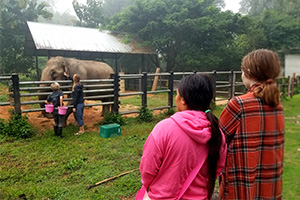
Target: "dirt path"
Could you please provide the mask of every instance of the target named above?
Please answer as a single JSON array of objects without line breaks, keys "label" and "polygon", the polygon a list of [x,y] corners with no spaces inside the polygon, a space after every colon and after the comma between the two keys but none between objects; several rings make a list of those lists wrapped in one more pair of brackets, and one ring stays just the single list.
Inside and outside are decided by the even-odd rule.
[{"label": "dirt path", "polygon": [[[102,110],[102,106],[95,106],[93,107],[87,107],[84,109],[84,113],[83,117],[86,128],[86,130],[91,131],[95,131],[99,129],[99,127],[94,125],[97,124],[104,118],[100,116],[100,114]],[[40,113],[42,112],[30,112],[32,113],[27,113],[27,115],[29,119],[29,123],[31,124],[39,130],[39,134],[43,134],[44,129],[52,128],[54,123],[53,119],[49,119],[45,117]],[[7,120],[9,119],[9,110],[14,108],[11,106],[0,106],[0,118]],[[136,110],[139,108],[138,107],[131,105],[124,105],[126,106],[121,105],[120,107],[120,111]],[[71,114],[68,119],[67,121],[67,125],[72,124],[77,125],[73,114]],[[123,117],[135,117],[139,115],[136,113],[134,114],[123,115]],[[217,105],[227,104],[227,100],[223,101],[217,101]],[[88,104],[92,104],[97,102],[95,101],[87,101],[84,103]],[[154,110],[154,115],[156,115],[160,113],[162,111],[158,110]],[[22,109],[29,109],[29,107],[27,106],[22,106]]]}]

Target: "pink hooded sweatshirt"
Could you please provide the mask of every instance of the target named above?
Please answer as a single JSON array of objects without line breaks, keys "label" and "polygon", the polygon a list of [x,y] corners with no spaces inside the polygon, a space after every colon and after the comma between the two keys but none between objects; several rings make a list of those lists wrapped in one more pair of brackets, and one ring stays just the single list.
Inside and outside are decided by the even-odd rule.
[{"label": "pink hooded sweatshirt", "polygon": [[[177,112],[169,118],[162,121],[157,124],[149,136],[144,146],[143,155],[141,159],[140,170],[143,184],[148,190],[148,195],[152,200],[157,199],[176,199],[186,179],[193,169],[198,164],[200,156],[204,148],[209,148],[207,143],[211,137],[211,131],[210,124],[205,113],[201,111],[186,110],[186,111]],[[183,195],[181,199],[207,199],[207,194],[208,175],[207,168],[207,162],[205,161],[200,171],[189,187]],[[220,150],[220,156],[217,168],[217,176],[219,176],[225,164],[226,154],[227,148],[224,136],[222,133],[222,144]]]}]

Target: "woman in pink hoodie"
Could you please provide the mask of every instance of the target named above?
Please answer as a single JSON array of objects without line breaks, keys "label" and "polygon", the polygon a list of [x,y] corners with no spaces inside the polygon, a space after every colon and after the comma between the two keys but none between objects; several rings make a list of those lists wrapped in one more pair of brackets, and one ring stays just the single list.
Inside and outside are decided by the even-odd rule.
[{"label": "woman in pink hoodie", "polygon": [[[218,126],[218,120],[209,109],[213,96],[213,84],[212,80],[208,75],[200,74],[195,74],[184,77],[181,81],[177,89],[176,104],[178,112],[167,119],[163,120],[156,125],[149,136],[144,146],[142,159],[141,157],[140,169],[143,187],[137,194],[136,199],[198,199],[210,199],[212,196],[216,179],[220,174],[225,164],[226,154],[227,149],[224,136]],[[195,170],[198,163],[200,171],[196,170],[195,176],[190,179],[190,175],[195,167]],[[186,187],[185,180],[192,179]]]}]

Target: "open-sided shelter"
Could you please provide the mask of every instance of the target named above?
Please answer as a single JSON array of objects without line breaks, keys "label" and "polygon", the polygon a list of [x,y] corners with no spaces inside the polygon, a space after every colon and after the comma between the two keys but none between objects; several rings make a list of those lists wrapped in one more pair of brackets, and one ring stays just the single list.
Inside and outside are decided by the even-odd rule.
[{"label": "open-sided shelter", "polygon": [[47,56],[48,58],[56,56],[71,57],[88,60],[94,60],[115,59],[115,69],[118,73],[118,60],[125,54],[137,55],[141,57],[141,65],[140,72],[143,71],[144,63],[144,55],[157,56],[156,52],[151,48],[145,46],[142,41],[137,38],[132,37],[130,41],[122,39],[122,34],[118,34],[107,31],[101,31],[98,29],[70,26],[43,23],[31,22],[27,21],[27,28],[25,46],[25,55],[36,57],[36,62],[37,74],[39,78],[38,63],[38,56]]}]

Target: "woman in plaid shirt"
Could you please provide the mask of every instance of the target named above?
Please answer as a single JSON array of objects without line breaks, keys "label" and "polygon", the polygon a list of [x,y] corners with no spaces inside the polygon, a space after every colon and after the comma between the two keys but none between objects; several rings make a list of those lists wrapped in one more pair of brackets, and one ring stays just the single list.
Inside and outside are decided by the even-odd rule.
[{"label": "woman in plaid shirt", "polygon": [[248,88],[248,92],[244,95],[236,97],[231,100],[223,111],[220,117],[220,126],[225,135],[228,146],[228,151],[226,165],[223,171],[219,194],[219,199],[282,199],[282,180],[283,168],[284,146],[284,117],[283,108],[280,99],[280,93],[274,81],[275,78],[279,76],[281,68],[277,54],[272,51],[264,49],[260,49],[250,53],[243,58],[241,67],[243,84]]}]

